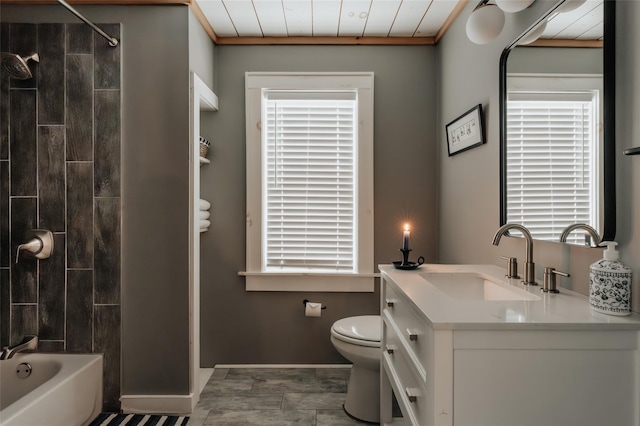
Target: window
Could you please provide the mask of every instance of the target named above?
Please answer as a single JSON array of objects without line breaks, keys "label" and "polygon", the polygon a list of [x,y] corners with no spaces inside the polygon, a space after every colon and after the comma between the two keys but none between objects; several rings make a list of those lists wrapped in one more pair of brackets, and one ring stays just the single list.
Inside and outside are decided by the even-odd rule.
[{"label": "window", "polygon": [[[595,89],[573,90],[546,90],[538,88],[534,90],[509,90],[507,111],[507,223],[521,223],[530,230],[534,238],[557,241],[563,229],[574,223],[586,223],[598,229],[599,166],[598,119],[599,91]],[[568,241],[578,244],[584,244],[584,234],[572,232]]]},{"label": "window", "polygon": [[312,74],[308,73],[246,73],[247,154],[247,255],[245,276],[247,290],[273,291],[373,291],[373,119],[373,73]]}]

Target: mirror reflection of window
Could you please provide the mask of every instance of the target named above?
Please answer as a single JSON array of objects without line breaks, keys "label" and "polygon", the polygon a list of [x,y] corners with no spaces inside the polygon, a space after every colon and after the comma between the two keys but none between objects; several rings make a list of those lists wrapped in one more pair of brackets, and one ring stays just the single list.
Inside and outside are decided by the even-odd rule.
[{"label": "mirror reflection of window", "polygon": [[[615,1],[587,0],[580,2],[567,1],[559,3],[540,17],[537,25],[545,30],[534,27],[507,45],[500,59],[500,121],[501,154],[500,225],[513,221],[512,216],[508,217],[508,204],[512,201],[507,187],[508,147],[507,125],[508,91],[518,90],[537,93],[541,98],[552,92],[582,92],[589,97],[594,87],[599,87],[597,99],[593,101],[599,110],[595,118],[597,124],[595,136],[598,144],[589,160],[594,166],[589,172],[596,181],[587,193],[594,202],[588,220],[583,216],[581,222],[591,224],[604,240],[614,240],[616,231],[615,138]],[[592,77],[597,79],[599,84],[582,88],[563,87],[558,84],[553,88],[523,87],[515,80],[521,77],[535,77],[545,82],[568,81],[575,77]],[[542,236],[534,235],[534,239],[557,241],[555,231]],[[582,245],[588,243],[579,231],[570,242]],[[548,190],[547,211],[555,202],[552,192]],[[547,222],[555,222],[555,216],[547,216]],[[587,170],[575,172],[586,176]],[[543,102],[552,102],[548,97]],[[574,7],[564,7],[571,3]]]},{"label": "mirror reflection of window", "polygon": [[[600,221],[601,177],[602,163],[600,122],[602,121],[600,103],[602,88],[602,78],[598,75],[591,76],[539,75],[510,75],[508,79],[507,96],[507,176],[507,223],[520,223],[527,227],[536,239],[557,241],[564,228],[575,223],[584,223],[598,229]],[[588,234],[572,233],[568,241],[577,244],[587,244]]]}]

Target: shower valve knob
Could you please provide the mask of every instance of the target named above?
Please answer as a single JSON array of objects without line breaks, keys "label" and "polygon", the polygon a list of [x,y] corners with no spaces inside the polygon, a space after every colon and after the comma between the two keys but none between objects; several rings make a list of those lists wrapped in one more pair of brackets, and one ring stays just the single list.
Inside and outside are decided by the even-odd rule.
[{"label": "shower valve knob", "polygon": [[53,235],[51,231],[40,229],[35,229],[31,231],[33,233],[32,238],[26,243],[18,245],[16,256],[16,263],[18,263],[21,251],[26,252],[37,259],[46,259],[50,257],[53,251],[54,243]]}]

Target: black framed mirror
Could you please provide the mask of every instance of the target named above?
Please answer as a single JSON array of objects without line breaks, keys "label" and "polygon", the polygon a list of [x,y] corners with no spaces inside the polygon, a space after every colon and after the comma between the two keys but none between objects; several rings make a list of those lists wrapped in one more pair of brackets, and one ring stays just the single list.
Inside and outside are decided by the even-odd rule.
[{"label": "black framed mirror", "polygon": [[[503,50],[500,61],[500,224],[520,223],[529,228],[535,240],[559,241],[559,235],[568,224],[578,222],[588,224],[597,230],[604,241],[614,240],[616,232],[615,137],[615,0],[590,1],[599,5],[600,11],[592,11],[602,20],[600,43],[595,42],[589,47],[572,47],[581,51],[579,56],[597,58],[600,62],[593,64],[574,60],[574,67],[593,68],[588,77],[601,81],[598,89],[592,88],[596,83],[583,83],[590,89],[560,88],[562,80],[587,81],[584,75],[579,75],[574,71],[555,71],[546,75],[545,89],[530,89],[539,83],[531,83],[545,74],[538,65],[546,61],[559,69],[561,60],[553,60],[553,55],[541,53],[541,48],[526,46],[535,32],[562,13],[564,1],[560,1]],[[537,105],[562,105],[568,98],[581,104],[576,110],[585,115],[574,120],[580,123],[580,140],[593,140],[575,149],[574,158],[572,168],[566,166],[565,150],[553,141],[561,140],[555,124],[548,124],[555,129],[546,133],[545,155],[533,154],[542,144],[537,136],[528,138],[521,135],[528,126],[532,129],[537,125],[528,123],[529,114],[538,118]],[[570,193],[584,201],[577,213],[564,211],[553,203],[562,198],[561,193]],[[550,175],[563,174],[566,179],[572,172],[579,189],[569,189],[565,186],[560,190],[550,187]],[[537,53],[528,62],[537,64],[532,72],[513,71],[518,62],[514,58],[527,51]],[[570,242],[581,245],[589,243],[589,235],[574,231]],[[564,42],[565,50],[557,52],[568,64],[574,56],[568,55],[571,44]],[[552,119],[563,114],[557,110],[547,110],[546,115]],[[537,45],[556,46],[563,43],[538,42]],[[518,48],[517,54],[512,54]]]}]

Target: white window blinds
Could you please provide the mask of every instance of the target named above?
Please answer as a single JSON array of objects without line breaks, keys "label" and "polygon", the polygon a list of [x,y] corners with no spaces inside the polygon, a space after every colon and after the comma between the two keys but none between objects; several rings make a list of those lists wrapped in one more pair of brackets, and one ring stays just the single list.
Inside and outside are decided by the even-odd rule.
[{"label": "white window blinds", "polygon": [[[598,195],[597,174],[597,96],[591,92],[547,93],[509,93],[507,112],[507,222],[512,223],[521,223],[530,230],[534,238],[557,241],[563,229],[572,223],[584,223],[597,227],[597,211],[595,207]],[[573,233],[570,238],[573,243],[584,244],[584,236],[580,233]]]},{"label": "white window blinds", "polygon": [[357,112],[355,92],[310,92],[265,90],[263,116],[263,219],[264,271],[290,271],[353,272],[356,268],[357,227],[356,223],[357,159]]}]

